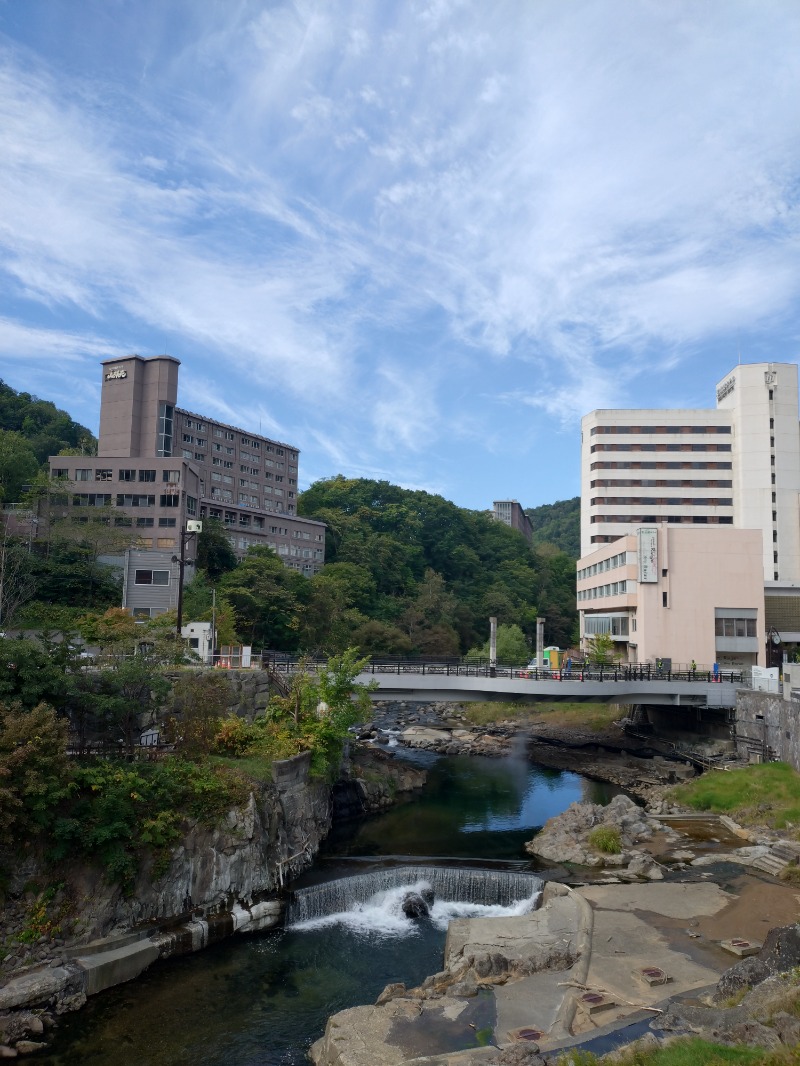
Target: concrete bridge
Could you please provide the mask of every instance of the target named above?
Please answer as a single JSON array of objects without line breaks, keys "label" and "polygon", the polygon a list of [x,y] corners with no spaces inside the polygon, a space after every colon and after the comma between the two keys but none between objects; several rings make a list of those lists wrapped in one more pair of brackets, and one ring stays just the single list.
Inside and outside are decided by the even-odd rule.
[{"label": "concrete bridge", "polygon": [[497,670],[494,677],[487,668],[406,663],[389,665],[374,664],[356,679],[365,685],[375,681],[379,687],[372,693],[373,701],[399,700],[425,702],[497,701],[604,702],[632,705],[735,708],[737,689],[746,687],[742,675],[726,673],[717,682],[705,675],[658,675],[636,670],[572,671],[571,675],[557,673],[548,675],[531,671]]}]

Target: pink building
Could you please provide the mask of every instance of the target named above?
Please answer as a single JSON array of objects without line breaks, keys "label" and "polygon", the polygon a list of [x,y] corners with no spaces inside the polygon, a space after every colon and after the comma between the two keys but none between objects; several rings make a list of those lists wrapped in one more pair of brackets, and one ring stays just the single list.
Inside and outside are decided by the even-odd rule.
[{"label": "pink building", "polygon": [[764,596],[761,530],[724,527],[690,527],[663,522],[644,526],[583,556],[577,563],[577,596],[583,647],[593,635],[609,633],[623,662],[655,662],[670,659],[675,669],[686,669],[694,659],[699,670],[711,670],[714,663],[726,670],[765,664]]}]

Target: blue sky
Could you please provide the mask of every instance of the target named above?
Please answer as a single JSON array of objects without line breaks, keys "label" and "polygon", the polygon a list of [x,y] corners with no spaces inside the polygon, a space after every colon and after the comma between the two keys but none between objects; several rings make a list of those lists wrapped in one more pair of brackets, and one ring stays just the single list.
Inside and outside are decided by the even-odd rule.
[{"label": "blue sky", "polygon": [[800,353],[800,7],[795,0],[372,0],[0,0],[0,374],[9,384],[52,400],[97,430],[101,358],[167,352],[182,360],[180,405],[292,442],[301,449],[301,485],[334,474],[383,478],[479,509],[508,496],[531,506],[578,494],[579,416],[597,406],[711,406],[714,384],[738,361],[795,361]]}]

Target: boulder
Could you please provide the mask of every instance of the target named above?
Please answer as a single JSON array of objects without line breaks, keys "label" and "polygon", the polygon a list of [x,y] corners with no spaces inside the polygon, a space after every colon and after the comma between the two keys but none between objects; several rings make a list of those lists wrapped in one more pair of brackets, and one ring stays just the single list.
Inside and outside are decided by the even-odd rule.
[{"label": "boulder", "polygon": [[408,892],[403,898],[401,904],[403,912],[407,917],[416,918],[427,917],[429,914],[429,907],[422,895],[416,892]]}]

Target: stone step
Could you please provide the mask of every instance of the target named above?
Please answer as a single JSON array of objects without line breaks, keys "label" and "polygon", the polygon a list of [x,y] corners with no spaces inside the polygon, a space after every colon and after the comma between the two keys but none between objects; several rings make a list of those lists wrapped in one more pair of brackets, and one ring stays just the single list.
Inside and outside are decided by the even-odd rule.
[{"label": "stone step", "polygon": [[771,853],[754,860],[752,864],[753,868],[758,869],[773,876],[778,876],[781,871],[788,865],[787,861]]},{"label": "stone step", "polygon": [[772,846],[771,852],[780,858],[784,859],[788,862],[797,862],[800,857],[800,843],[789,841],[779,841]]}]

